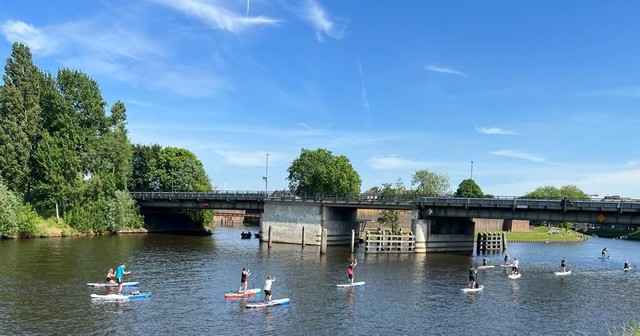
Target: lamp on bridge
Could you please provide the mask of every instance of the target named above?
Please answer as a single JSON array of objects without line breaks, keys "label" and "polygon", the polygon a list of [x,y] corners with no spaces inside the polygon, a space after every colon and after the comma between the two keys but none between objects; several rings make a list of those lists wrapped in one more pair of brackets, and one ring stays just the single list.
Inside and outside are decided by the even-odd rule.
[{"label": "lamp on bridge", "polygon": [[269,157],[269,153],[267,153],[266,156],[266,165],[265,176],[263,176],[263,179],[265,183],[265,196],[267,195],[268,191],[268,173]]}]

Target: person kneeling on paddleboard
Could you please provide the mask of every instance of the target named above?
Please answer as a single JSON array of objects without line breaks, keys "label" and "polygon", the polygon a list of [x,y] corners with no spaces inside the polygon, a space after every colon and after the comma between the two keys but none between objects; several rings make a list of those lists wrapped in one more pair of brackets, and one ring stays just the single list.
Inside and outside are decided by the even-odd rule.
[{"label": "person kneeling on paddleboard", "polygon": [[349,264],[347,272],[348,274],[349,284],[353,284],[354,274],[354,269],[357,265],[357,259],[353,259],[353,261]]},{"label": "person kneeling on paddleboard", "polygon": [[631,269],[631,265],[629,261],[627,259],[624,264],[623,270],[624,269]]},{"label": "person kneeling on paddleboard", "polygon": [[469,269],[469,286],[470,288],[474,288],[476,284],[476,276],[477,272],[475,268],[474,268],[472,264]]},{"label": "person kneeling on paddleboard", "polygon": [[504,261],[504,266],[508,266],[509,264],[509,257],[508,252],[505,252]]},{"label": "person kneeling on paddleboard", "polygon": [[269,276],[268,276],[266,281],[265,282],[264,288],[265,298],[264,302],[268,303],[271,301],[272,293],[271,289],[272,285],[275,280],[275,277]]},{"label": "person kneeling on paddleboard", "polygon": [[108,273],[106,277],[106,283],[108,284],[112,284],[116,282],[114,280],[115,274],[113,269],[109,269]]}]

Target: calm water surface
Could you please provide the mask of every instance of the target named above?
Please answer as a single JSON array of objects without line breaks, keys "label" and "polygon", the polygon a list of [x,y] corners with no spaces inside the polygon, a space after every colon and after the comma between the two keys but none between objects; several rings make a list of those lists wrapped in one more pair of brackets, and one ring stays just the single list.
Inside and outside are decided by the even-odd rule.
[{"label": "calm water surface", "polygon": [[[255,239],[241,241],[239,228],[217,228],[212,237],[192,237],[161,235],[126,235],[115,237],[64,238],[0,241],[0,335],[233,335],[241,333],[248,335],[341,335],[410,335],[607,335],[640,315],[640,269],[625,273],[621,268],[626,257],[640,264],[640,243],[599,239],[569,244],[509,244],[510,255],[521,260],[522,279],[509,280],[501,267],[479,271],[479,281],[486,286],[483,292],[466,295],[459,289],[467,284],[467,270],[470,263],[480,264],[482,256],[426,255],[365,255],[362,248],[357,251],[356,281],[366,281],[364,288],[338,289],[334,284],[346,282],[346,268],[351,255],[348,248],[329,248],[327,255],[319,256],[319,248],[275,244],[269,249]],[[126,280],[141,282],[140,290],[153,292],[152,298],[126,302],[108,302],[92,301],[89,294],[107,291],[87,288],[84,283],[102,281],[108,269],[123,261],[132,273]],[[252,269],[249,287],[262,287],[267,274],[276,276],[273,298],[291,297],[291,305],[259,309],[245,309],[245,303],[261,299],[225,300],[224,293],[238,289],[243,264]],[[560,278],[554,275],[564,255],[572,275]],[[606,260],[598,259],[601,250],[606,245],[613,258]],[[489,255],[491,264],[500,264],[503,254]]]}]

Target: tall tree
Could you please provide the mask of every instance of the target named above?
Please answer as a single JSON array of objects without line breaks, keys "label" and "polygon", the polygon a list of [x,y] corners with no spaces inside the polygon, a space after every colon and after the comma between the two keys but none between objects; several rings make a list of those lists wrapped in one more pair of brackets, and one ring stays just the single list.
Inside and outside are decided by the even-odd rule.
[{"label": "tall tree", "polygon": [[480,198],[484,196],[484,194],[481,189],[474,180],[470,179],[465,179],[459,184],[458,188],[455,193],[456,198],[457,197],[476,198]]},{"label": "tall tree", "polygon": [[[376,220],[383,226],[390,226],[394,233],[398,230],[400,222],[400,210],[382,210],[378,219]],[[381,189],[381,196],[385,199],[397,197],[401,196],[405,191],[404,184],[400,178],[393,185],[390,183],[384,183]]]},{"label": "tall tree", "polygon": [[291,190],[298,194],[319,194],[344,195],[360,193],[361,183],[361,179],[359,175],[352,166],[349,159],[344,155],[334,156],[331,151],[324,149],[318,149],[314,150],[302,149],[300,156],[293,161],[287,171],[289,174],[287,178]]},{"label": "tall tree", "polygon": [[414,192],[418,195],[423,196],[436,196],[450,193],[451,186],[450,185],[448,176],[426,170],[417,170],[412,176],[412,181],[411,183],[414,188]]},{"label": "tall tree", "polygon": [[576,200],[583,200],[588,199],[588,195],[575,185],[565,185],[558,189],[557,187],[553,186],[545,186],[539,187],[533,191],[526,194],[522,196],[522,198],[529,199],[561,199],[566,195],[569,199]]},{"label": "tall tree", "polygon": [[33,63],[31,52],[26,45],[14,42],[11,57],[7,60],[3,77],[4,84],[0,87],[0,176],[4,178],[9,189],[22,193],[28,192],[30,188],[30,176],[29,161],[37,143],[37,138],[40,132],[41,107],[39,94],[42,74]]}]

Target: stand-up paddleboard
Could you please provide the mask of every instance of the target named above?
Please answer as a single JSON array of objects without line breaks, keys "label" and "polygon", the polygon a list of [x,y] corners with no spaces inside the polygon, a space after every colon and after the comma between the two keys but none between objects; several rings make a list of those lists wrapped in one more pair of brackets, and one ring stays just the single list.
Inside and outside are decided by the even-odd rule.
[{"label": "stand-up paddleboard", "polygon": [[517,279],[521,277],[521,274],[519,273],[517,274],[511,274],[507,276],[511,279]]},{"label": "stand-up paddleboard", "polygon": [[609,256],[604,256],[606,257],[600,257],[597,259],[604,259],[602,260],[607,259],[612,258]]},{"label": "stand-up paddleboard", "polygon": [[555,273],[555,275],[560,276],[570,275],[571,273],[571,271],[567,271],[561,272],[563,271],[558,271],[553,273]]},{"label": "stand-up paddleboard", "polygon": [[343,288],[348,287],[353,287],[366,285],[365,284],[364,280],[363,282],[355,282],[351,284],[338,284],[335,286]]},{"label": "stand-up paddleboard", "polygon": [[480,285],[479,287],[475,288],[462,288],[461,290],[464,292],[476,292],[481,291],[484,287],[484,285]]},{"label": "stand-up paddleboard", "polygon": [[629,268],[623,268],[623,269],[626,273],[626,271],[630,271],[633,269]]},{"label": "stand-up paddleboard", "polygon": [[244,298],[256,295],[260,293],[262,289],[256,288],[254,289],[249,289],[245,291],[241,292],[226,293],[224,297],[228,299],[231,298]]},{"label": "stand-up paddleboard", "polygon": [[[86,285],[90,287],[116,287],[119,285],[116,283],[109,283],[104,282],[100,283],[87,283]],[[123,282],[123,287],[132,287],[139,286],[139,282]]]},{"label": "stand-up paddleboard", "polygon": [[477,267],[478,270],[483,269],[493,268],[496,266],[494,265],[482,265]]},{"label": "stand-up paddleboard", "polygon": [[282,299],[274,300],[267,302],[257,303],[247,304],[246,307],[249,308],[257,308],[274,306],[281,305],[285,305],[289,303],[290,299],[288,298],[284,298]]},{"label": "stand-up paddleboard", "polygon": [[505,268],[509,267],[507,268],[510,268],[514,266],[512,264],[504,265],[505,264],[501,265],[501,267]]},{"label": "stand-up paddleboard", "polygon": [[91,294],[91,298],[93,299],[108,300],[121,300],[138,299],[147,298],[151,296],[151,292],[142,292],[138,293],[118,294],[109,294],[105,295],[95,294]]}]

